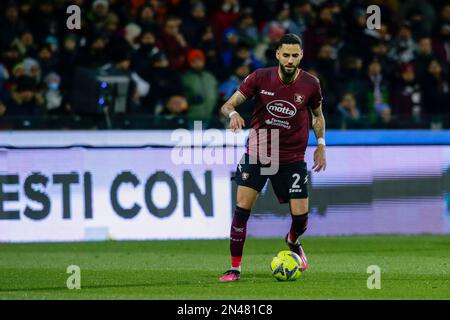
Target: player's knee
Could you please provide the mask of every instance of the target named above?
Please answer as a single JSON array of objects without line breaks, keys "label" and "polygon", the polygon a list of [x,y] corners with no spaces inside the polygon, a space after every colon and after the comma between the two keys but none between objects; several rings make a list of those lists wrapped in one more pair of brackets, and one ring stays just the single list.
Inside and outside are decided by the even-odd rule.
[{"label": "player's knee", "polygon": [[244,209],[251,210],[253,204],[251,200],[252,199],[241,198],[243,199],[238,199],[236,203],[237,206]]}]

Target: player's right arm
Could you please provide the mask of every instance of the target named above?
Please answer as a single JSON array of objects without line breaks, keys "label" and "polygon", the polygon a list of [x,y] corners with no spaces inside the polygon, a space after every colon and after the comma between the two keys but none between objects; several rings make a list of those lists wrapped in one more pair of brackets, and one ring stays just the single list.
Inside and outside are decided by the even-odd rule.
[{"label": "player's right arm", "polygon": [[224,103],[221,109],[222,114],[229,118],[230,118],[230,122],[229,127],[233,132],[237,132],[245,126],[245,121],[235,109],[241,104],[246,101],[247,98],[238,90]]}]

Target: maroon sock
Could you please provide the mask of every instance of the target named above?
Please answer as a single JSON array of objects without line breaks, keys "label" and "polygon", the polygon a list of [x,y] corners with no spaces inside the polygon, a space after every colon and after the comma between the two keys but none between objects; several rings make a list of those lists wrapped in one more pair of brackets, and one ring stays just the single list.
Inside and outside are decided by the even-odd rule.
[{"label": "maroon sock", "polygon": [[307,228],[308,218],[308,213],[301,215],[292,215],[291,213],[292,219],[292,221],[289,235],[292,242],[294,242],[305,232]]},{"label": "maroon sock", "polygon": [[245,209],[238,207],[236,207],[231,227],[230,236],[230,250],[232,263],[232,267],[239,267],[241,264],[243,249],[246,237],[246,230],[247,222],[250,216],[250,210]]}]

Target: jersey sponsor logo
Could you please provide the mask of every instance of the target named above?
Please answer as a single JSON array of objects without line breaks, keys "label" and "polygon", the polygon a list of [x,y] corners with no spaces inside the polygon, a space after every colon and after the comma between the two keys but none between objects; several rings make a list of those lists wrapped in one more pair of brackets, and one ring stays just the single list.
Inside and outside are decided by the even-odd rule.
[{"label": "jersey sponsor logo", "polygon": [[294,94],[294,99],[295,103],[300,104],[304,101],[305,97],[304,96],[297,93]]},{"label": "jersey sponsor logo", "polygon": [[286,129],[290,129],[291,127],[289,121],[285,121],[273,118],[269,119],[266,119],[265,122],[268,125],[278,126],[282,127]]},{"label": "jersey sponsor logo", "polygon": [[274,96],[275,93],[274,92],[270,92],[263,89],[260,93],[264,95]]},{"label": "jersey sponsor logo", "polygon": [[295,106],[291,103],[287,101],[283,100],[276,100],[269,102],[266,106],[266,108],[271,115],[278,118],[290,118],[294,116],[297,112],[297,110]]}]

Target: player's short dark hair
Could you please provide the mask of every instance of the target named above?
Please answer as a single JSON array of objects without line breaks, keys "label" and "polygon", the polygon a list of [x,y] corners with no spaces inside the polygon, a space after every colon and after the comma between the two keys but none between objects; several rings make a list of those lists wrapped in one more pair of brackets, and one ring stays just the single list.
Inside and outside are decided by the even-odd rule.
[{"label": "player's short dark hair", "polygon": [[288,34],[283,35],[279,41],[278,42],[277,49],[280,49],[283,44],[297,44],[301,47],[299,48],[303,48],[303,44],[301,38],[298,36],[292,33],[288,33]]}]

